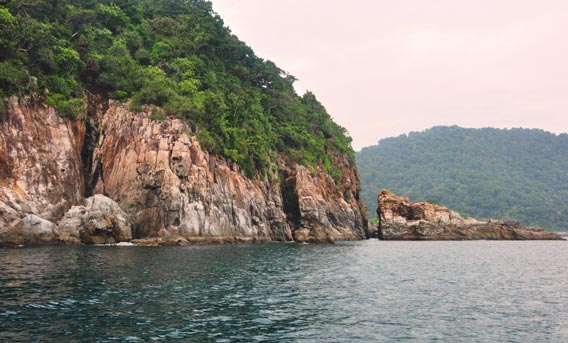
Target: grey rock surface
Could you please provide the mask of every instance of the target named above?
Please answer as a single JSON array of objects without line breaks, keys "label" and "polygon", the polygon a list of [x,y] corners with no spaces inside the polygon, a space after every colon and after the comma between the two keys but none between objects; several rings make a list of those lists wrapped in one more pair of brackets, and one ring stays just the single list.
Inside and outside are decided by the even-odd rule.
[{"label": "grey rock surface", "polygon": [[62,240],[71,243],[100,244],[109,244],[130,241],[132,238],[132,225],[126,213],[120,208],[118,204],[108,197],[101,195],[96,195],[85,200],[85,206],[75,206],[70,209],[59,223],[59,230]]},{"label": "grey rock surface", "polygon": [[12,246],[30,244],[51,244],[60,242],[59,234],[57,226],[53,223],[47,220],[32,214],[28,214],[28,215],[9,226],[0,227],[0,245],[10,245]]}]

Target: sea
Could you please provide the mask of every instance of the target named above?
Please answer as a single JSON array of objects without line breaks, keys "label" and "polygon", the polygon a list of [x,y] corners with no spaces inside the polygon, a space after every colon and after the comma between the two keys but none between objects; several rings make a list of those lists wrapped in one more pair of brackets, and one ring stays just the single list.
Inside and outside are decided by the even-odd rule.
[{"label": "sea", "polygon": [[218,245],[179,247],[91,246],[50,246],[0,249],[0,342],[323,342],[568,342],[568,241],[390,242],[375,240],[327,245],[293,244]]}]

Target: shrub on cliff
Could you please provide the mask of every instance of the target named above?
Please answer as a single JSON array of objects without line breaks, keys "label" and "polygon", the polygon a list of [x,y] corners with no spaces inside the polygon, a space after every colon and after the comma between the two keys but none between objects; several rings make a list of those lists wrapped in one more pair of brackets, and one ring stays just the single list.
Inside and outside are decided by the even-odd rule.
[{"label": "shrub on cliff", "polygon": [[[160,106],[167,114],[182,117],[201,130],[200,136],[211,151],[234,160],[248,175],[265,175],[277,151],[299,163],[310,165],[319,164],[330,173],[334,170],[330,163],[336,154],[345,154],[354,162],[351,140],[344,129],[335,123],[311,92],[299,97],[293,89],[294,77],[286,73],[271,62],[260,58],[225,27],[221,18],[214,13],[210,2],[202,0],[146,0],[100,1],[80,0],[58,1],[33,0],[27,1],[12,0],[3,2],[0,8],[0,87],[6,95],[36,91],[43,94],[67,116],[79,107],[76,99],[82,99],[86,90],[120,100],[132,99],[133,108],[146,104]],[[30,86],[29,77],[37,78],[37,85]]]}]

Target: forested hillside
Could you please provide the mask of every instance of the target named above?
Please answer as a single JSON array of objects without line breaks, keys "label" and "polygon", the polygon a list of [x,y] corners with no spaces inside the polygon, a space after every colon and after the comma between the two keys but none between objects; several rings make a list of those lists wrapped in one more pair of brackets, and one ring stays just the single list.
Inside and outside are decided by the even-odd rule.
[{"label": "forested hillside", "polygon": [[363,188],[362,194],[372,216],[376,207],[377,195],[381,188],[386,188],[399,195],[408,195],[413,201],[430,200],[479,219],[496,218],[512,218],[526,224],[537,225],[550,229],[568,229],[568,134],[555,135],[541,130],[527,129],[502,130],[489,128],[479,129],[468,129],[453,127],[436,127],[423,131],[381,140],[378,145],[365,148],[356,155]]},{"label": "forested hillside", "polygon": [[144,105],[156,105],[153,120],[170,115],[184,118],[196,128],[201,142],[208,150],[237,162],[248,176],[264,177],[271,168],[278,152],[287,160],[305,165],[320,165],[337,179],[339,172],[332,168],[333,158],[345,153],[354,164],[351,140],[343,128],[334,123],[312,92],[298,97],[293,88],[294,78],[270,62],[255,56],[254,51],[234,36],[213,11],[211,2],[199,0],[25,0],[2,1],[0,9],[0,99],[12,95],[33,95],[33,101],[42,101],[57,108],[63,116],[81,118],[86,115],[85,95],[89,93],[123,101],[131,100],[132,110]]}]

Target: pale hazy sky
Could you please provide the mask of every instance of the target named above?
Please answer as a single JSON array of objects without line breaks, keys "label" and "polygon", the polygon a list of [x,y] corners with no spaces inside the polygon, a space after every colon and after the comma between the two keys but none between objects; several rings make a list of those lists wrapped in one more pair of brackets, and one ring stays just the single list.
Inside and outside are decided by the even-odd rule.
[{"label": "pale hazy sky", "polygon": [[273,61],[282,69],[297,77],[296,89],[302,93],[307,89],[313,91],[337,122],[347,128],[354,140],[353,145],[355,149],[374,144],[381,138],[422,130],[435,125],[458,125],[466,127],[540,128],[557,133],[568,132],[568,0],[358,0],[342,1],[320,0],[212,0],[214,9],[237,36],[251,46],[258,56]]}]

